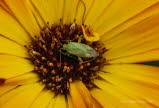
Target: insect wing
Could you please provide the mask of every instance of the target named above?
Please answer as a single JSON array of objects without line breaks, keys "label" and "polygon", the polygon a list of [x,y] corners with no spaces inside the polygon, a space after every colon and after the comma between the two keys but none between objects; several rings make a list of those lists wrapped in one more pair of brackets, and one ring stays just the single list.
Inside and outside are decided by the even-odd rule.
[{"label": "insect wing", "polygon": [[98,54],[94,49],[87,45],[83,44],[81,44],[81,46],[84,50],[85,48],[85,54],[89,55],[89,57],[97,57],[98,55]]},{"label": "insect wing", "polygon": [[91,57],[89,53],[88,54],[87,50],[90,50],[91,47],[88,47],[87,45],[75,42],[69,42],[71,43],[67,44],[67,49],[66,50],[71,54],[75,55],[79,57]]}]

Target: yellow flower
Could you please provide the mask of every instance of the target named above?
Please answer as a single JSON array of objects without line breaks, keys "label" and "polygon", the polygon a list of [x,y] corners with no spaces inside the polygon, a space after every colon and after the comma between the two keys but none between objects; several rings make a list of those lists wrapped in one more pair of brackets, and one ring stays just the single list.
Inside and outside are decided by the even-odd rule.
[{"label": "yellow flower", "polygon": [[[76,108],[117,108],[115,107],[124,108],[154,108],[159,107],[159,67],[137,64],[140,63],[159,60],[159,19],[159,0],[0,0],[0,107],[3,108],[69,108],[73,107]],[[44,75],[49,69],[54,75],[56,70],[52,70],[54,65],[51,61],[47,61],[49,68],[39,67],[37,59],[39,53],[35,52],[37,47],[33,44],[44,41],[37,37],[46,35],[47,33],[51,34],[52,32],[45,31],[47,27],[50,30],[57,25],[62,28],[65,25],[75,24],[82,28],[83,37],[88,41],[98,41],[103,44],[102,47],[105,47],[107,51],[101,57],[106,58],[106,64],[99,70],[93,75],[97,75],[97,78],[93,78],[93,81],[87,83],[83,79],[92,79],[88,74],[86,78],[82,76],[85,75],[84,71],[80,71],[84,68],[86,72],[88,71],[86,67],[82,66],[77,70],[82,73],[80,77],[78,72],[77,75],[80,80],[69,79],[69,85],[67,89],[60,88],[56,85],[57,90],[54,90],[52,82],[44,83],[49,78]],[[38,71],[43,72],[42,77],[39,77]],[[56,79],[56,83],[61,79],[55,75]],[[57,37],[55,37],[53,42],[58,43]],[[45,86],[50,86],[51,83],[51,91]],[[48,50],[46,46],[43,46],[43,50]],[[62,90],[70,90],[64,94]],[[70,68],[66,67],[64,70],[66,69],[68,73]],[[70,57],[68,61],[72,60],[77,61]],[[56,30],[57,36],[61,36],[57,32],[59,30]],[[42,57],[42,61],[47,58]],[[49,52],[50,55],[55,52]],[[31,50],[31,54],[27,53]],[[103,58],[99,62],[102,63]],[[63,93],[56,93],[58,91]],[[72,75],[71,78],[75,78]],[[44,63],[40,61],[41,64]],[[60,70],[61,63],[59,67]]]}]

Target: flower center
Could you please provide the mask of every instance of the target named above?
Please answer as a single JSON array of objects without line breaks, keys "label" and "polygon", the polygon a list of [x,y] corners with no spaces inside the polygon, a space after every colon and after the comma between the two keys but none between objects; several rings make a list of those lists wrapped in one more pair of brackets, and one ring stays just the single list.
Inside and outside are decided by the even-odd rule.
[{"label": "flower center", "polygon": [[80,80],[85,84],[87,88],[91,88],[95,86],[93,83],[94,78],[95,79],[99,77],[96,73],[104,64],[106,60],[104,59],[102,55],[104,54],[106,50],[100,42],[92,42],[88,41],[83,37],[83,33],[82,28],[80,25],[72,24],[70,25],[52,25],[52,27],[48,28],[49,27],[44,27],[41,31],[40,36],[36,36],[34,41],[33,39],[31,45],[27,46],[26,47],[31,57],[31,59],[34,65],[35,66],[34,71],[39,74],[42,82],[46,84],[46,88],[52,90],[56,93],[66,94],[69,93],[70,83],[76,80]]}]

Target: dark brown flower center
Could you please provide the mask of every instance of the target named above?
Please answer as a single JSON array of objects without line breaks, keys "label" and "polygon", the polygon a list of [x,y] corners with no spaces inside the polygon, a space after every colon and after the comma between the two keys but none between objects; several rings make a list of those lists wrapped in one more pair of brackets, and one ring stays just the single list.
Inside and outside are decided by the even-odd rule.
[{"label": "dark brown flower center", "polygon": [[[40,36],[36,36],[34,41],[32,41],[31,45],[27,46],[26,47],[31,57],[31,59],[35,67],[34,71],[39,74],[42,82],[46,84],[46,88],[50,89],[54,91],[58,94],[59,93],[65,94],[69,93],[70,83],[76,80],[81,80],[86,86],[86,87],[90,88],[94,87],[93,80],[97,78],[98,78],[96,72],[101,69],[106,60],[104,59],[102,55],[104,54],[106,50],[100,42],[90,42],[84,39],[82,30],[81,26],[74,24],[70,24],[72,25],[52,25],[52,27],[48,28],[49,27],[44,27],[41,31]],[[78,42],[79,39],[81,39],[81,43],[82,43],[89,46],[95,50],[98,54],[98,56],[94,58],[92,57],[81,57],[82,61],[79,60],[77,55],[73,55],[71,54],[66,50],[62,49],[64,44],[66,45],[70,42]]]}]

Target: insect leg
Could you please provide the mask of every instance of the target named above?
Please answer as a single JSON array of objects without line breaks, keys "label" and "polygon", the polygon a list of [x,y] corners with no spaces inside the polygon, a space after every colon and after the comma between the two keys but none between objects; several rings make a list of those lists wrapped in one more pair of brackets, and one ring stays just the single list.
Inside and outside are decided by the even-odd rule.
[{"label": "insect leg", "polygon": [[77,60],[76,58],[72,56],[68,53],[65,53],[60,50],[61,52],[61,53],[74,59]]},{"label": "insect leg", "polygon": [[81,36],[78,40],[78,43],[81,43],[83,36],[82,34]]},{"label": "insect leg", "polygon": [[93,58],[93,59],[82,62],[85,63],[95,60],[95,58]]},{"label": "insect leg", "polygon": [[83,63],[83,61],[81,57],[78,57],[78,60]]}]

